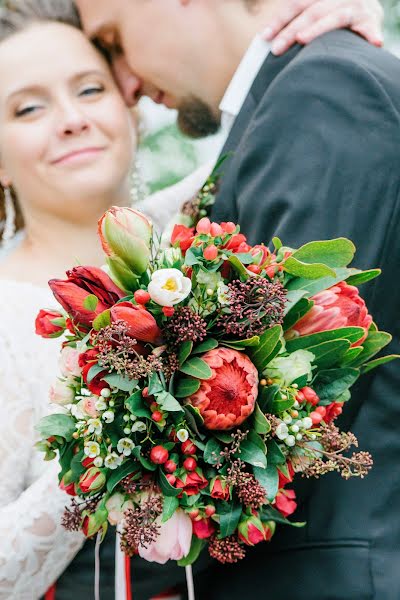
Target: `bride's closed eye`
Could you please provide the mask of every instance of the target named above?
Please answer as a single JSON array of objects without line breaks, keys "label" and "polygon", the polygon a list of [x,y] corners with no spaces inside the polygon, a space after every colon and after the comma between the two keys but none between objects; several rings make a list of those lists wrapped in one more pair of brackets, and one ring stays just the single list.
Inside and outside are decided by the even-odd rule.
[{"label": "bride's closed eye", "polygon": [[14,113],[15,117],[20,118],[32,115],[37,112],[42,108],[44,108],[40,105],[36,104],[29,104],[31,105],[26,105],[19,108],[15,109]]},{"label": "bride's closed eye", "polygon": [[92,85],[87,85],[81,89],[80,88],[79,95],[80,96],[93,96],[101,94],[105,91],[105,86],[100,84],[90,84]]}]

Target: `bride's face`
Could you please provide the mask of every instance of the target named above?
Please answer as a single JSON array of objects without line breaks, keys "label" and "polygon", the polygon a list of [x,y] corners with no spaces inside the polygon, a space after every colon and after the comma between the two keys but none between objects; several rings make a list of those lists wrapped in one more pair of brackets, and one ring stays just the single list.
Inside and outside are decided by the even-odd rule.
[{"label": "bride's face", "polygon": [[80,31],[69,26],[57,23],[46,23],[34,25],[0,43],[0,176],[3,184],[11,183],[23,204],[39,204],[39,208],[62,213],[69,210],[79,199],[121,195],[126,192],[135,146],[135,135],[132,117],[125,105],[114,82],[107,63]]}]

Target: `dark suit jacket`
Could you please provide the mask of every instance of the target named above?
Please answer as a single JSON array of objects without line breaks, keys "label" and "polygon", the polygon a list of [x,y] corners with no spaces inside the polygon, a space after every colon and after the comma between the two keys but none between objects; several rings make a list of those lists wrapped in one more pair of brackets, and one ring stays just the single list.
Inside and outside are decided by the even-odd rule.
[{"label": "dark suit jacket", "polygon": [[[360,267],[381,267],[385,270],[380,278],[362,289],[371,311],[381,328],[392,332],[398,351],[400,294],[399,284],[400,238],[398,231],[400,204],[400,62],[390,55],[369,45],[350,32],[340,31],[323,36],[305,48],[296,47],[280,58],[270,57],[266,60],[236,121],[223,152],[233,151],[231,159],[223,165],[224,177],[213,213],[213,219],[239,222],[250,243],[269,242],[274,235],[281,236],[286,245],[296,247],[307,241],[344,236],[351,238],[358,247],[356,265]],[[298,519],[309,521],[305,529],[279,528],[272,544],[261,544],[249,553],[247,561],[233,567],[220,567],[204,553],[196,569],[196,600],[400,600],[400,524],[398,495],[400,491],[400,367],[394,363],[380,369],[362,380],[345,412],[344,419],[360,440],[361,446],[374,454],[375,468],[365,480],[345,482],[337,475],[297,484],[299,503]],[[89,541],[59,582],[57,600],[85,600],[93,597],[93,546]],[[159,566],[134,560],[133,577],[134,600],[147,600],[153,594],[184,578],[184,571],[172,565]],[[114,541],[111,535],[102,548],[102,600],[113,600]]]},{"label": "dark suit jacket", "polygon": [[[345,236],[353,240],[358,250],[354,265],[363,268],[382,267],[383,275],[360,289],[379,327],[394,334],[392,350],[399,352],[400,265],[400,62],[388,53],[373,47],[348,31],[337,31],[321,37],[305,48],[297,47],[280,58],[267,58],[235,123],[222,154],[233,153],[223,167],[224,175],[212,216],[213,220],[238,222],[251,243],[270,242],[274,235],[280,236],[286,245],[296,247],[307,241]],[[299,503],[298,519],[309,521],[305,529],[279,528],[271,545],[260,544],[243,564],[222,571],[223,575],[204,599],[221,600],[251,598],[265,600],[400,600],[400,511],[397,499],[400,488],[400,363],[394,362],[377,370],[361,380],[344,412],[342,426],[351,428],[359,438],[360,446],[373,454],[375,467],[365,480],[343,481],[336,473],[317,480],[301,481],[296,487]]]}]

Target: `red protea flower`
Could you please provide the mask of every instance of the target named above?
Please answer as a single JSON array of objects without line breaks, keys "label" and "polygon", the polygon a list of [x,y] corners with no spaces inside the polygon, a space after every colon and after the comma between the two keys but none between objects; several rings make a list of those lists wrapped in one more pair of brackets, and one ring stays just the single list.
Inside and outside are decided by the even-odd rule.
[{"label": "red protea flower", "polygon": [[360,327],[364,328],[365,333],[363,337],[352,345],[355,346],[361,345],[368,335],[369,328],[372,323],[372,318],[368,313],[364,300],[360,297],[358,288],[350,285],[345,282],[341,282],[336,285],[315,295],[311,299],[314,303],[312,309],[298,322],[292,328],[289,333],[289,337],[308,335],[322,331],[351,326]]},{"label": "red protea flower", "polygon": [[205,427],[211,430],[228,430],[240,425],[253,413],[258,392],[258,372],[255,366],[247,356],[240,352],[226,348],[218,348],[205,354],[201,357],[210,367],[212,371],[212,377],[207,380],[202,380],[199,390],[189,398],[188,402],[199,409],[204,421]]}]

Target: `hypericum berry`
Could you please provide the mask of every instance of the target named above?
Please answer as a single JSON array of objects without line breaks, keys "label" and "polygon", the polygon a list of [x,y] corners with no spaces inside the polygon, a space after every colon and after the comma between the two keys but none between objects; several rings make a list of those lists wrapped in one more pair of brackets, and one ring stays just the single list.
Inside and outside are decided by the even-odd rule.
[{"label": "hypericum berry", "polygon": [[222,221],[221,226],[224,232],[228,234],[232,234],[235,233],[236,229],[236,225],[232,222],[223,222]]},{"label": "hypericum berry", "polygon": [[153,463],[158,464],[163,464],[167,461],[169,457],[169,453],[168,450],[161,445],[157,445],[152,448],[150,454],[150,459]]},{"label": "hypericum berry", "polygon": [[137,303],[137,304],[144,305],[148,303],[151,299],[150,295],[147,291],[143,290],[137,290],[134,294],[134,298]]},{"label": "hypericum berry", "polygon": [[214,222],[212,223],[211,224],[210,233],[212,237],[215,237],[223,235],[224,232],[220,224]]},{"label": "hypericum berry", "polygon": [[211,224],[210,220],[206,217],[203,218],[198,221],[196,228],[197,233],[202,234],[209,234],[211,229]]},{"label": "hypericum berry", "polygon": [[322,421],[323,417],[319,412],[314,411],[309,414],[312,421],[313,425],[317,425]]},{"label": "hypericum berry", "polygon": [[192,520],[196,519],[199,515],[200,513],[199,509],[192,509],[189,513],[188,512],[189,516]]},{"label": "hypericum berry", "polygon": [[210,517],[214,515],[216,511],[216,508],[212,505],[207,505],[205,509],[205,513],[207,517]]},{"label": "hypericum berry", "polygon": [[168,474],[167,473],[166,478],[171,486],[175,486],[174,485],[176,481],[176,477],[172,474]]},{"label": "hypericum berry", "polygon": [[157,423],[158,423],[163,420],[163,414],[159,411],[154,411],[152,415],[152,420]]},{"label": "hypericum berry", "polygon": [[170,459],[164,465],[164,470],[168,473],[174,473],[177,469],[177,465],[174,461]]},{"label": "hypericum berry", "polygon": [[315,412],[319,413],[323,416],[321,417],[325,417],[326,413],[326,407],[322,406],[320,406],[315,409]]},{"label": "hypericum berry", "polygon": [[204,249],[203,254],[204,258],[209,261],[212,261],[216,259],[218,255],[218,250],[216,246],[214,245],[210,245]]},{"label": "hypericum berry", "polygon": [[170,307],[164,306],[162,309],[163,314],[167,317],[171,317],[173,316],[175,312],[175,308],[174,307]]},{"label": "hypericum berry", "polygon": [[259,274],[261,273],[261,269],[260,266],[256,265],[249,265],[247,268],[247,270],[255,274]]},{"label": "hypericum berry", "polygon": [[183,462],[183,466],[186,471],[190,472],[194,471],[197,467],[197,463],[195,459],[193,457],[189,457]]},{"label": "hypericum berry", "polygon": [[153,411],[158,410],[159,406],[157,402],[153,401],[150,405],[150,409]]},{"label": "hypericum berry", "polygon": [[193,455],[196,453],[197,449],[193,442],[189,439],[188,440],[182,443],[181,448],[182,453],[186,455]]},{"label": "hypericum berry", "polygon": [[315,391],[310,387],[308,386],[304,386],[300,391],[304,396],[306,401],[312,405],[315,406],[319,403],[319,398]]}]

